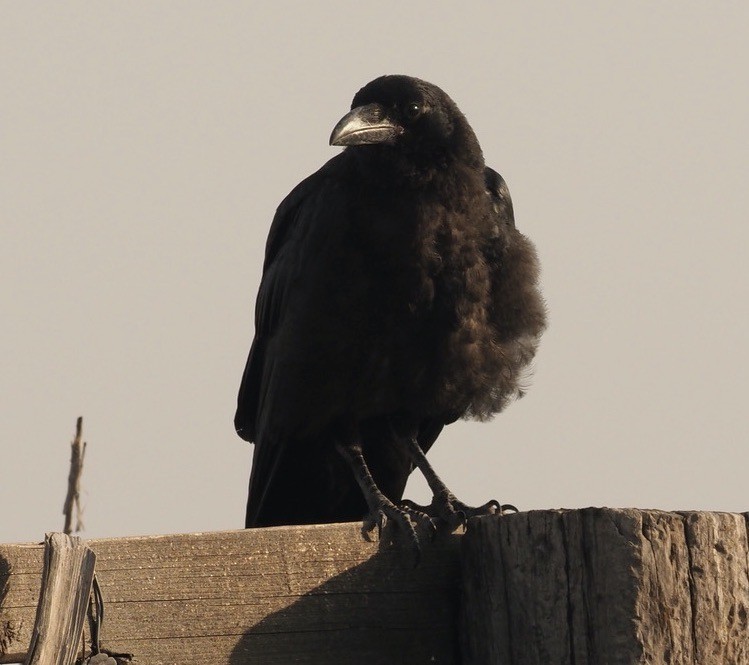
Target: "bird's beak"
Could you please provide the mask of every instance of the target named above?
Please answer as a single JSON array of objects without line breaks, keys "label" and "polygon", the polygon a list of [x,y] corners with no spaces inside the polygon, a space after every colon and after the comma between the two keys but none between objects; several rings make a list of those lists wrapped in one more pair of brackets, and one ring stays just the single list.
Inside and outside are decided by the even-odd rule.
[{"label": "bird's beak", "polygon": [[402,133],[403,128],[387,118],[384,108],[380,104],[374,103],[354,108],[337,123],[333,130],[329,141],[330,145],[339,146],[345,146],[384,143],[390,141]]}]

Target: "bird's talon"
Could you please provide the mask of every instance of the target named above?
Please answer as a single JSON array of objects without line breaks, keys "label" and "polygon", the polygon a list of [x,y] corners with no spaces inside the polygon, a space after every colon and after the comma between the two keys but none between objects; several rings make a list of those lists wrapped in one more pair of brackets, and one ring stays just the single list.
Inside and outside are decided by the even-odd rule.
[{"label": "bird's talon", "polygon": [[427,515],[425,520],[421,523],[424,524],[428,534],[429,541],[433,543],[439,532],[439,530],[435,520],[428,516]]},{"label": "bird's talon", "polygon": [[422,506],[409,500],[402,500],[399,505],[400,509],[404,511],[411,519],[416,521],[419,524],[425,524],[430,533],[430,539],[433,539],[437,529],[433,519],[428,512],[428,507]]},{"label": "bird's talon", "polygon": [[367,520],[362,523],[361,531],[362,537],[368,542],[373,542],[372,533],[376,526],[376,524]]},{"label": "bird's talon", "polygon": [[368,528],[368,524],[363,524],[361,530],[361,534],[365,541],[370,542],[374,542],[371,535],[373,528]]},{"label": "bird's talon", "polygon": [[367,515],[363,521],[362,528],[362,532],[365,538],[366,539],[371,542],[371,533],[376,529],[377,531],[378,539],[381,539],[383,530],[387,522],[387,517],[381,509],[375,508]]},{"label": "bird's talon", "polygon": [[418,504],[408,499],[405,499],[400,502],[400,507],[408,511],[411,511],[428,515],[429,507]]}]

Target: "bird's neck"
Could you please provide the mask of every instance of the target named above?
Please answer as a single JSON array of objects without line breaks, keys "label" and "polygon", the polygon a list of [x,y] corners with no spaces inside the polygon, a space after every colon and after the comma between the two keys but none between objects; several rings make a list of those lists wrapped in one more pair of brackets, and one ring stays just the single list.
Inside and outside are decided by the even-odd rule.
[{"label": "bird's neck", "polygon": [[426,191],[432,190],[436,192],[452,190],[456,187],[466,187],[476,183],[483,187],[483,176],[484,166],[482,157],[465,160],[446,151],[427,154],[403,152],[385,144],[381,146],[361,146],[351,151],[358,178],[370,188],[391,192],[418,192],[420,196]]}]

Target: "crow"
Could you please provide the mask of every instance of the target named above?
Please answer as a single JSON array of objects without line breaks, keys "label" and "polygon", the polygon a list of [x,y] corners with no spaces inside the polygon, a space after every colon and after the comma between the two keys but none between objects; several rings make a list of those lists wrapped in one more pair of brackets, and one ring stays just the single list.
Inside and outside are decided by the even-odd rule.
[{"label": "crow", "polygon": [[[255,333],[239,391],[234,427],[242,438],[255,443],[246,516],[246,527],[364,520],[366,531],[393,519],[418,545],[414,524],[424,519],[451,527],[468,516],[498,511],[496,501],[473,509],[456,500],[424,457],[445,425],[462,418],[486,420],[523,393],[526,374],[545,326],[545,307],[538,285],[538,264],[534,245],[515,228],[513,206],[504,179],[485,164],[476,135],[452,99],[437,86],[409,76],[387,74],[369,83],[355,95],[350,111],[334,127],[329,144],[346,148],[295,187],[281,203],[270,226],[255,313]],[[423,472],[435,498],[428,507],[401,500],[408,477],[416,466]]]}]

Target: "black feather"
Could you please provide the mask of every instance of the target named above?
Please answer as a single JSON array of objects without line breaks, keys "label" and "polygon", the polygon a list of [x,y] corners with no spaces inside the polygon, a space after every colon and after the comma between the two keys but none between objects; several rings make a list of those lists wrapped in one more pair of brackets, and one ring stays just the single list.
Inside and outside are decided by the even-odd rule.
[{"label": "black feather", "polygon": [[395,137],[376,144],[352,145],[297,186],[279,206],[269,233],[262,280],[256,304],[256,333],[240,388],[235,424],[240,436],[255,443],[247,516],[247,526],[338,521],[361,518],[368,507],[350,470],[334,448],[336,443],[360,442],[376,483],[392,501],[400,500],[413,463],[394,438],[393,427],[403,423],[418,431],[422,448],[429,449],[444,425],[458,418],[489,418],[522,392],[522,375],[532,358],[545,323],[544,305],[537,286],[538,265],[532,244],[516,230],[511,199],[503,178],[486,166],[473,130],[452,100],[438,87],[404,75],[378,78],[357,93],[353,108],[375,103],[380,118],[396,127]]}]

